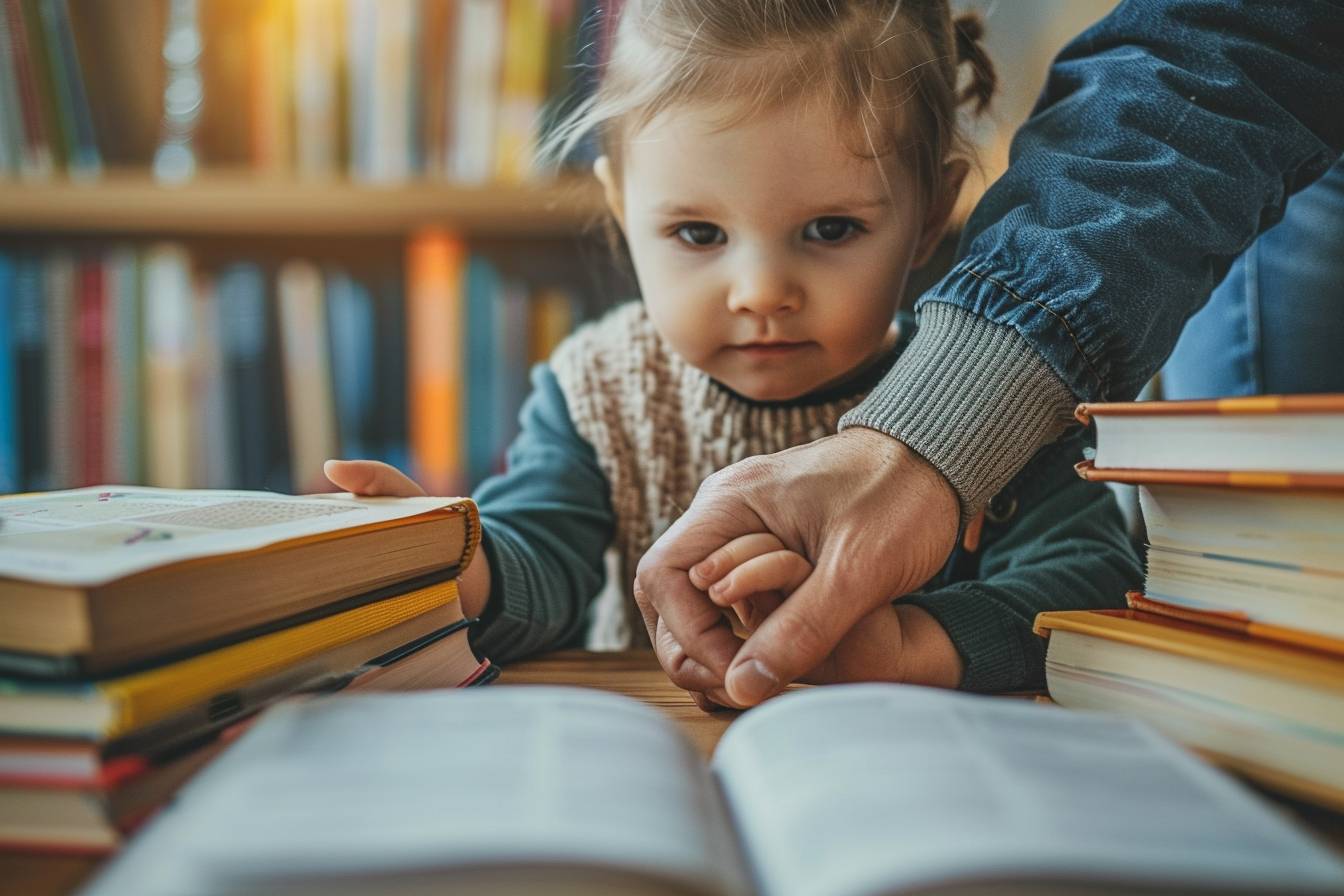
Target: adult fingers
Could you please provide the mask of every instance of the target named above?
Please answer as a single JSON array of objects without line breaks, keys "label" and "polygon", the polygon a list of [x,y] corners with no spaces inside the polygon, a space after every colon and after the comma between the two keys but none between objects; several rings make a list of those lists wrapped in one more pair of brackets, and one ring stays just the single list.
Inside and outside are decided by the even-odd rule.
[{"label": "adult fingers", "polygon": [[395,468],[383,462],[366,460],[329,460],[324,463],[324,473],[333,484],[356,495],[406,497],[425,496],[425,492],[415,482]]},{"label": "adult fingers", "polygon": [[733,702],[748,706],[757,704],[783,689],[786,684],[803,676],[819,665],[857,621],[870,610],[873,601],[858,584],[832,568],[822,575],[823,563],[775,611],[765,618],[740,649],[725,678],[726,689]]},{"label": "adult fingers", "polygon": [[[654,639],[657,644],[659,627],[664,628],[681,653],[712,674],[714,687],[721,687],[731,661],[741,643],[733,634],[722,610],[691,584],[684,570],[656,568],[642,571],[637,580],[641,610],[647,619],[654,617]],[[664,660],[678,660],[676,654],[659,655],[660,661],[674,682],[689,690],[708,690],[705,686],[690,687],[677,677],[678,668]]]},{"label": "adult fingers", "polygon": [[660,621],[656,626],[652,638],[655,654],[673,684],[692,693],[721,696],[720,705],[728,705],[726,692],[723,687],[723,678],[721,674],[716,674],[689,656],[664,623]]},{"label": "adult fingers", "polygon": [[708,592],[710,599],[719,606],[729,606],[737,601],[757,593],[774,591],[790,594],[801,585],[811,572],[813,566],[804,558],[795,552],[787,550],[778,550],[748,559],[711,586]]},{"label": "adult fingers", "polygon": [[702,590],[708,590],[710,586],[726,574],[751,558],[783,549],[784,545],[774,534],[767,532],[756,532],[736,538],[718,549],[690,569],[690,577],[693,585]]}]

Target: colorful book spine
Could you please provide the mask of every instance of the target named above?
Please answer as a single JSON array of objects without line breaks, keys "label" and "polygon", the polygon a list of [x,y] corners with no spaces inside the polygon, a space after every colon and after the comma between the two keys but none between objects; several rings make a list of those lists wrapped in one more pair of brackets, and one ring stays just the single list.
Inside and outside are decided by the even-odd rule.
[{"label": "colorful book spine", "polygon": [[94,177],[101,171],[102,164],[94,132],[92,117],[72,30],[67,0],[38,0],[38,7],[48,48],[55,105],[64,138],[68,174],[77,177]]},{"label": "colorful book spine", "polygon": [[504,11],[501,0],[461,0],[457,32],[452,155],[452,177],[468,185],[488,182],[494,173],[497,129],[496,120],[504,43]]},{"label": "colorful book spine", "polygon": [[17,303],[17,289],[15,263],[9,255],[0,252],[0,495],[21,491],[19,427],[18,364],[18,335],[16,329]]},{"label": "colorful book spine", "polygon": [[36,254],[20,252],[13,255],[14,283],[13,347],[15,362],[19,429],[20,479],[24,491],[46,490],[52,487],[49,464],[50,456],[47,450],[48,428],[45,421],[50,409],[46,406],[47,380],[46,355],[46,306],[43,295],[41,259]]},{"label": "colorful book spine", "polygon": [[191,358],[195,333],[192,270],[189,256],[182,247],[170,244],[152,246],[146,253],[144,263],[143,317],[145,326],[144,355],[146,436],[146,479],[150,485],[169,488],[188,488],[192,486],[193,460],[196,444],[190,409],[192,390]]},{"label": "colorful book spine", "polygon": [[459,239],[443,231],[429,230],[416,235],[408,247],[407,334],[409,365],[410,444],[416,478],[429,494],[455,494],[464,480],[461,425],[464,385],[462,354],[464,309],[463,282],[467,256],[465,247]]},{"label": "colorful book spine", "polygon": [[0,4],[0,177],[18,173],[25,148],[24,142],[25,138],[12,39],[8,14],[3,4]]},{"label": "colorful book spine", "polygon": [[469,485],[472,489],[492,472],[497,441],[497,429],[494,410],[502,384],[497,375],[501,345],[500,304],[502,281],[494,264],[483,255],[473,254],[467,264],[466,283],[466,327],[461,352],[467,360],[466,371],[467,394],[460,428],[466,439],[466,474]]},{"label": "colorful book spine", "polygon": [[339,84],[343,29],[342,6],[333,0],[295,0],[293,9],[294,23],[293,71],[296,169],[300,177],[329,178],[339,174],[341,160],[341,132]]},{"label": "colorful book spine", "polygon": [[229,381],[230,413],[235,422],[232,438],[238,473],[236,486],[251,489],[266,487],[275,453],[270,408],[275,390],[267,370],[269,335],[265,280],[260,268],[250,263],[235,263],[220,271],[216,283],[223,376]]},{"label": "colorful book spine", "polygon": [[47,447],[50,459],[51,487],[68,487],[75,482],[77,467],[75,450],[78,415],[82,409],[78,399],[75,346],[77,275],[77,262],[72,254],[63,251],[47,254],[43,268],[42,290],[46,305],[46,352],[45,356],[46,380]]},{"label": "colorful book spine", "polygon": [[105,373],[105,331],[107,318],[104,263],[99,256],[87,256],[79,262],[75,327],[75,355],[76,389],[73,419],[70,436],[78,454],[76,465],[76,485],[83,486],[107,483],[103,437],[106,428],[107,384]]},{"label": "colorful book spine", "polygon": [[331,365],[328,348],[326,312],[322,277],[316,266],[309,261],[290,261],[280,269],[277,279],[280,319],[280,332],[283,348],[285,392],[288,410],[292,486],[301,493],[331,490],[323,472],[323,462],[338,455],[335,416],[332,402]]},{"label": "colorful book spine", "polygon": [[549,15],[548,0],[506,0],[506,24],[498,111],[495,176],[501,182],[516,183],[526,180],[532,172],[536,133],[546,92]]},{"label": "colorful book spine", "polygon": [[196,419],[195,430],[200,436],[193,474],[194,481],[201,487],[223,489],[233,487],[239,477],[233,434],[236,430],[230,391],[231,380],[226,376],[222,349],[218,335],[222,327],[222,311],[217,289],[217,280],[202,278],[195,291],[195,350],[193,360],[193,393],[192,408]]},{"label": "colorful book spine", "polygon": [[3,0],[8,27],[23,128],[24,137],[19,171],[24,177],[38,179],[50,176],[54,166],[51,145],[48,134],[37,77],[38,73],[21,0]]},{"label": "colorful book spine", "polygon": [[106,275],[104,283],[107,297],[104,337],[107,348],[104,354],[106,391],[108,400],[104,432],[105,456],[109,480],[118,483],[137,483],[142,481],[143,473],[141,465],[142,449],[141,428],[143,419],[141,363],[142,353],[141,330],[140,264],[136,250],[129,247],[116,247],[105,255]]},{"label": "colorful book spine", "polygon": [[327,277],[327,299],[332,386],[334,391],[340,458],[367,458],[372,456],[376,380],[375,363],[375,345],[376,335],[373,302],[368,289],[343,271],[331,271]]}]

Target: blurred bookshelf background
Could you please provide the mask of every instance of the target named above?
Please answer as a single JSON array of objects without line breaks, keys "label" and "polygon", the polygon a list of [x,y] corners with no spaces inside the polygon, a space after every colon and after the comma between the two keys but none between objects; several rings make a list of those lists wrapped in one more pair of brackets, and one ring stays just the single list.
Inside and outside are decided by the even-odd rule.
[{"label": "blurred bookshelf background", "polygon": [[[533,151],[548,123],[592,90],[610,34],[605,8],[620,0],[0,0],[0,493],[110,483],[312,491],[326,488],[320,462],[328,457],[373,457],[407,469],[434,493],[462,493],[500,466],[528,385],[527,373],[574,325],[637,293],[625,267],[612,258],[600,231],[601,201],[582,149],[558,175],[534,173]],[[1112,5],[1108,0],[1022,0],[1012,5],[970,3],[987,13],[989,41],[1005,88],[994,116],[978,126],[984,174],[962,203],[966,209],[1007,162],[1007,137],[1026,115],[1055,49]],[[940,273],[936,264],[910,285],[915,292]],[[954,237],[939,258],[949,263]]]}]

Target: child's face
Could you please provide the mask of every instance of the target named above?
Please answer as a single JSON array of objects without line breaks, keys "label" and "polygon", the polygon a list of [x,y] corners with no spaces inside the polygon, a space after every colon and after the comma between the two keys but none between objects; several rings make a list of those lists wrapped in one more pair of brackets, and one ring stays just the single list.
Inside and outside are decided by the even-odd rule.
[{"label": "child's face", "polygon": [[625,234],[652,323],[680,356],[740,394],[756,400],[789,400],[842,380],[883,349],[909,270],[925,256],[941,231],[920,207],[912,177],[888,170],[889,190],[876,161],[856,158],[826,110],[811,105],[765,112],[725,130],[720,107],[681,106],[662,114],[625,144],[620,185],[600,161],[597,170]]}]

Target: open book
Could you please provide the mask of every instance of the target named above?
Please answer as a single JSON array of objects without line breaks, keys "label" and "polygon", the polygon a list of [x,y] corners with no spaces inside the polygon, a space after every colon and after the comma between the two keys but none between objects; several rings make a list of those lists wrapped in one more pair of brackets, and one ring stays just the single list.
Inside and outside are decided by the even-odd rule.
[{"label": "open book", "polygon": [[1261,892],[1341,892],[1344,865],[1231,780],[1139,724],[1020,701],[887,685],[854,685],[791,693],[753,710],[731,725],[707,768],[670,720],[633,699],[590,691],[548,687],[334,697],[290,703],[272,710],[221,758],[191,783],[90,887],[92,894],[352,893],[529,892],[778,894],[976,893]]}]

